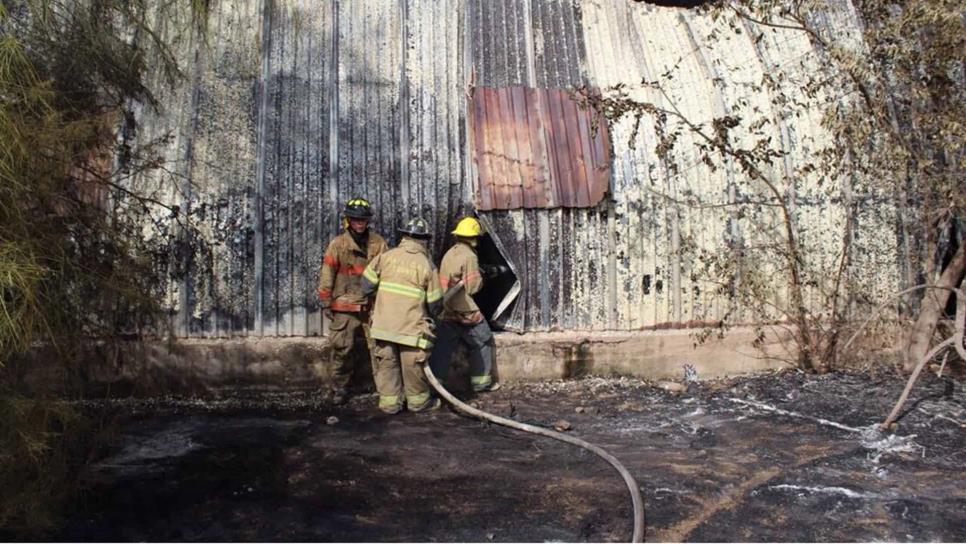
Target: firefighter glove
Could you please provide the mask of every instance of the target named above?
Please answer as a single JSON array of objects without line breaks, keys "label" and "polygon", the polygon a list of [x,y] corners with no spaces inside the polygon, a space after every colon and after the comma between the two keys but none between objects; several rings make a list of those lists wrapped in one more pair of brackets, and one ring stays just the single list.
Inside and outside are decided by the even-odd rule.
[{"label": "firefighter glove", "polygon": [[509,267],[502,265],[481,265],[480,267],[481,271],[485,277],[489,278],[493,278],[509,273]]}]

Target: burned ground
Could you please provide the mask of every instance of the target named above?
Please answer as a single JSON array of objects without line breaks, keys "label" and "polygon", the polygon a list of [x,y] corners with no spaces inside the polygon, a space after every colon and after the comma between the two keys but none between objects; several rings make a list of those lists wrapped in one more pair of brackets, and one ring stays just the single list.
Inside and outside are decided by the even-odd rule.
[{"label": "burned ground", "polygon": [[[250,392],[210,399],[131,399],[89,406],[91,410],[120,414],[115,446],[86,476],[91,487],[58,537],[65,540],[612,541],[630,537],[630,500],[618,475],[602,460],[572,446],[474,421],[445,410],[429,414],[380,415],[371,396],[359,398],[343,408],[330,407],[309,392]],[[615,453],[639,481],[645,498],[648,541],[961,541],[966,539],[966,427],[966,382],[932,376],[921,379],[895,432],[881,435],[875,427],[902,390],[902,377],[858,374],[808,375],[785,372],[754,377],[694,384],[678,397],[639,380],[600,378],[514,385],[478,400],[485,410],[545,426],[563,417],[573,425],[571,432]]]}]

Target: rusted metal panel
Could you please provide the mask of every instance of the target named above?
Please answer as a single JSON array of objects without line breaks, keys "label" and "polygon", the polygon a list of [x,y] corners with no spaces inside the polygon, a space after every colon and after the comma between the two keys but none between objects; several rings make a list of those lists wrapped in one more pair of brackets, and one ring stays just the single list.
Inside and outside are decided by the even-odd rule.
[{"label": "rusted metal panel", "polygon": [[478,210],[533,208],[590,207],[597,205],[607,193],[610,177],[610,147],[606,120],[595,111],[580,108],[566,89],[539,89],[517,86],[500,88],[478,87],[473,90],[470,108],[474,137],[474,156],[478,174],[476,202]]}]

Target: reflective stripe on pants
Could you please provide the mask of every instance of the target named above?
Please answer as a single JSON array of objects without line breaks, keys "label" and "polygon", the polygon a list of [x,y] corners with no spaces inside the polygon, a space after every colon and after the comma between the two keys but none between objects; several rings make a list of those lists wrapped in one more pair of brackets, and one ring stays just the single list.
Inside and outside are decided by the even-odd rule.
[{"label": "reflective stripe on pants", "polygon": [[379,408],[393,408],[399,405],[400,401],[399,397],[394,395],[390,396],[379,395]]},{"label": "reflective stripe on pants", "polygon": [[[427,352],[422,349],[375,339],[373,354],[373,371],[376,387],[380,397],[380,408],[389,408],[400,405],[404,396],[411,407],[422,405],[429,399],[430,387],[422,368],[427,358]],[[382,399],[395,399],[395,404],[384,405]]]},{"label": "reflective stripe on pants", "polygon": [[489,386],[492,382],[492,377],[489,375],[481,375],[479,376],[471,376],[471,383],[474,387],[481,386]]},{"label": "reflective stripe on pants", "polygon": [[436,332],[437,336],[430,360],[430,366],[434,374],[440,381],[445,382],[452,358],[461,343],[467,348],[471,379],[491,379],[493,360],[493,333],[485,320],[475,324],[463,324],[451,321],[443,321],[438,324]]}]

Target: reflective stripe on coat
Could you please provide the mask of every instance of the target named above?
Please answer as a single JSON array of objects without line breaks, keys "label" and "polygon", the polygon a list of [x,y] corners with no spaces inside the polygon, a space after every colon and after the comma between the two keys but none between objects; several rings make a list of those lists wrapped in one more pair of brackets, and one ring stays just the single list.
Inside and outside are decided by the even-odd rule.
[{"label": "reflective stripe on coat", "polygon": [[376,297],[372,312],[372,322],[370,332],[371,338],[424,349],[431,348],[434,337],[431,318],[442,299],[442,292],[436,270],[429,258],[427,250],[419,242],[404,237],[399,246],[380,255],[370,263],[363,273],[362,283],[366,292],[376,292]]},{"label": "reflective stripe on coat", "polygon": [[347,229],[331,241],[327,247],[320,269],[319,277],[318,292],[323,308],[329,308],[335,311],[354,312],[363,310],[367,305],[367,297],[362,293],[361,276],[368,263],[387,250],[388,246],[383,238],[371,230],[369,231],[366,251],[364,253]]}]

